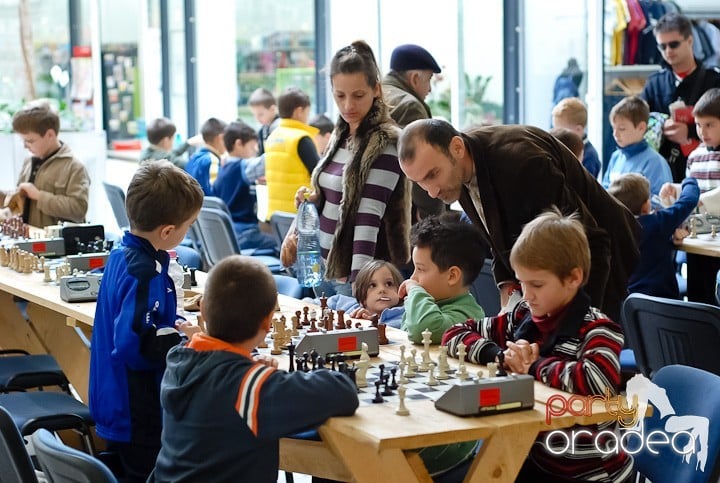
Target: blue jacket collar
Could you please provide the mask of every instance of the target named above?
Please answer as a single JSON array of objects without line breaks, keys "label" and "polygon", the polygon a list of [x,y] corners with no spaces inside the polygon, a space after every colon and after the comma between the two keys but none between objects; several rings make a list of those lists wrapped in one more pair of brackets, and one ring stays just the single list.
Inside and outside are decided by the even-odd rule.
[{"label": "blue jacket collar", "polygon": [[620,148],[621,152],[627,157],[632,157],[644,150],[648,147],[647,141],[643,139],[643,140],[637,143],[626,146]]}]

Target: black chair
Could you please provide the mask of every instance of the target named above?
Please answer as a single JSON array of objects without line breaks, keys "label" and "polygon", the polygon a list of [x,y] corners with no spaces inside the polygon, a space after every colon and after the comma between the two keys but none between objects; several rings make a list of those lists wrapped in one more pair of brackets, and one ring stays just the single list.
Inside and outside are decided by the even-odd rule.
[{"label": "black chair", "polygon": [[720,375],[720,357],[717,352],[717,348],[720,344],[720,308],[712,305],[661,298],[636,293],[628,296],[623,306],[623,323],[628,345],[633,350],[638,368],[646,377],[650,377],[662,367],[674,364],[679,364],[697,368]]},{"label": "black chair", "polygon": [[296,215],[292,213],[287,212],[275,211],[270,218],[269,222],[271,226],[273,234],[276,239],[278,246],[281,246],[284,239],[287,233],[295,219]]},{"label": "black chair", "polygon": [[26,449],[23,438],[9,413],[0,406],[0,483],[34,483],[38,481],[29,455]]},{"label": "black chair", "polygon": [[118,225],[122,232],[130,228],[130,223],[127,214],[125,204],[125,192],[118,186],[103,182],[103,185]]},{"label": "black chair", "polygon": [[[202,207],[196,223],[197,227],[196,234],[201,239],[204,257],[210,268],[224,258],[236,254],[241,254],[230,217],[226,212],[216,209]],[[281,262],[276,256],[258,255],[253,257],[266,264],[272,273],[280,273],[283,269]]]},{"label": "black chair", "polygon": [[38,429],[43,428],[53,431],[68,430],[73,430],[80,434],[86,449],[90,454],[96,454],[90,428],[95,424],[88,407],[70,395],[59,392],[43,391],[41,392],[19,392],[4,394],[0,394],[0,406],[8,411],[20,432],[24,436],[29,436]]},{"label": "black chair", "polygon": [[66,394],[71,394],[69,387],[69,381],[53,356],[46,354],[31,355],[26,351],[19,349],[0,350],[0,392],[7,392],[22,391],[35,388],[42,389],[51,386],[59,386]]},{"label": "black chair", "polygon": [[498,314],[501,308],[500,299],[500,294],[493,276],[491,261],[490,259],[486,259],[483,267],[480,273],[471,286],[470,291],[474,298],[483,309],[487,316],[494,316]]},{"label": "black chair", "polygon": [[32,434],[32,441],[39,465],[49,480],[53,483],[116,483],[117,480],[111,471],[99,459],[70,447],[60,441],[51,433],[43,428]]}]

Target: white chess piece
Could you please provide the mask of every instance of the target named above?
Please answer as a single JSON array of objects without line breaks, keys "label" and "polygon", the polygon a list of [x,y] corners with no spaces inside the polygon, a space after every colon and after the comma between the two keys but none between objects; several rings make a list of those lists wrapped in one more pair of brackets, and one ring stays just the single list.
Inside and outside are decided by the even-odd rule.
[{"label": "white chess piece", "polygon": [[398,367],[399,366],[400,373],[398,381],[401,384],[405,384],[409,382],[409,381],[405,375],[405,370],[408,364],[407,361],[403,360],[399,363]]},{"label": "white chess piece", "polygon": [[468,372],[467,373],[467,368],[465,364],[463,363],[462,362],[459,366],[458,370],[455,375],[459,380],[463,381],[469,378],[470,376]]},{"label": "white chess piece", "polygon": [[496,377],[497,369],[497,363],[493,362],[489,362],[487,365],[488,373],[488,377],[492,378]]},{"label": "white chess piece", "polygon": [[356,363],[357,370],[355,376],[356,386],[359,388],[363,388],[368,386],[367,382],[366,375],[369,365],[369,360],[362,360],[362,359]]},{"label": "white chess piece", "polygon": [[405,345],[401,345],[399,349],[400,349],[400,362],[405,361],[405,352],[406,348]]},{"label": "white chess piece", "polygon": [[411,378],[415,377],[417,374],[415,370],[416,365],[413,363],[412,358],[414,356],[407,356],[409,357],[405,360],[406,366],[405,376]]},{"label": "white chess piece", "polygon": [[440,380],[444,380],[449,378],[447,372],[450,368],[450,367],[447,361],[447,346],[439,346],[438,367],[438,373],[436,377]]},{"label": "white chess piece", "polygon": [[429,361],[428,366],[428,379],[426,383],[429,386],[434,386],[438,384],[437,380],[436,380],[434,371],[435,367],[435,363]]},{"label": "white chess piece", "polygon": [[413,371],[414,372],[418,370],[418,365],[416,361],[416,358],[417,350],[414,348],[410,351],[411,355],[409,359],[409,363]]},{"label": "white chess piece", "polygon": [[369,363],[370,358],[368,352],[368,346],[366,342],[362,342],[361,344],[361,348],[360,361],[368,361]]},{"label": "white chess piece", "polygon": [[484,376],[484,372],[482,370],[478,370],[476,374],[477,374],[477,376],[478,380],[483,378]]},{"label": "white chess piece", "polygon": [[397,415],[406,416],[410,414],[409,411],[405,405],[406,388],[404,384],[400,384],[398,388],[398,395],[399,397],[398,406],[395,412]]}]

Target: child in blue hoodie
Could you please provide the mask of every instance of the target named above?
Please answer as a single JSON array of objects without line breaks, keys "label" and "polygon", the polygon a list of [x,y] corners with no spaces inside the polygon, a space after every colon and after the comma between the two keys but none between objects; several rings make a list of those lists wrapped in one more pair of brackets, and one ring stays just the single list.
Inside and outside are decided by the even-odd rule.
[{"label": "child in blue hoodie", "polygon": [[185,172],[168,161],[151,161],[139,167],[128,187],[126,202],[130,231],[125,233],[121,246],[110,254],[104,273],[98,296],[92,337],[89,388],[90,410],[95,421],[97,434],[108,442],[108,449],[118,452],[127,481],[145,481],[152,470],[160,445],[161,424],[160,383],[165,367],[165,357],[169,349],[180,342],[184,336],[199,331],[198,327],[178,319],[174,284],[168,273],[169,257],[167,251],[177,246],[184,238],[190,226],[198,216],[203,200],[203,194],[198,182]]}]

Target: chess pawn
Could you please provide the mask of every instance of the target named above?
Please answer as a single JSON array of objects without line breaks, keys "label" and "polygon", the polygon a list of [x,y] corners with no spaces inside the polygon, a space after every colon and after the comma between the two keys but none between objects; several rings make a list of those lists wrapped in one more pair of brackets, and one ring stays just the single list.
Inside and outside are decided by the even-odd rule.
[{"label": "chess pawn", "polygon": [[395,414],[402,416],[406,416],[410,414],[405,404],[406,388],[404,384],[401,384],[398,389],[398,394],[399,398],[398,402],[398,406],[395,411]]},{"label": "chess pawn", "polygon": [[496,376],[497,372],[497,364],[494,362],[489,362],[487,365],[488,373],[488,377],[492,378]]},{"label": "chess pawn", "polygon": [[717,235],[716,230],[716,225],[712,224],[714,225],[711,225],[711,236],[712,238],[716,238]]},{"label": "chess pawn", "polygon": [[295,315],[291,317],[292,327],[291,336],[299,336],[299,316]]},{"label": "chess pawn", "polygon": [[696,219],[691,217],[689,222],[690,228],[690,233],[689,238],[697,238],[696,225]]},{"label": "chess pawn", "polygon": [[406,348],[404,344],[402,346],[401,344],[399,348],[400,350],[400,362],[404,362],[405,360],[405,352]]},{"label": "chess pawn", "polygon": [[434,369],[435,371],[435,363],[431,362],[429,363],[428,364],[428,379],[426,383],[426,385],[430,386],[434,386],[438,384],[437,380],[436,379]]},{"label": "chess pawn", "polygon": [[484,371],[480,370],[478,370],[476,374],[478,379],[479,380],[483,378],[484,376]]},{"label": "chess pawn", "polygon": [[405,384],[409,382],[409,381],[405,375],[405,370],[407,366],[407,361],[403,360],[398,364],[398,366],[400,370],[400,375],[398,381],[401,384]]}]

